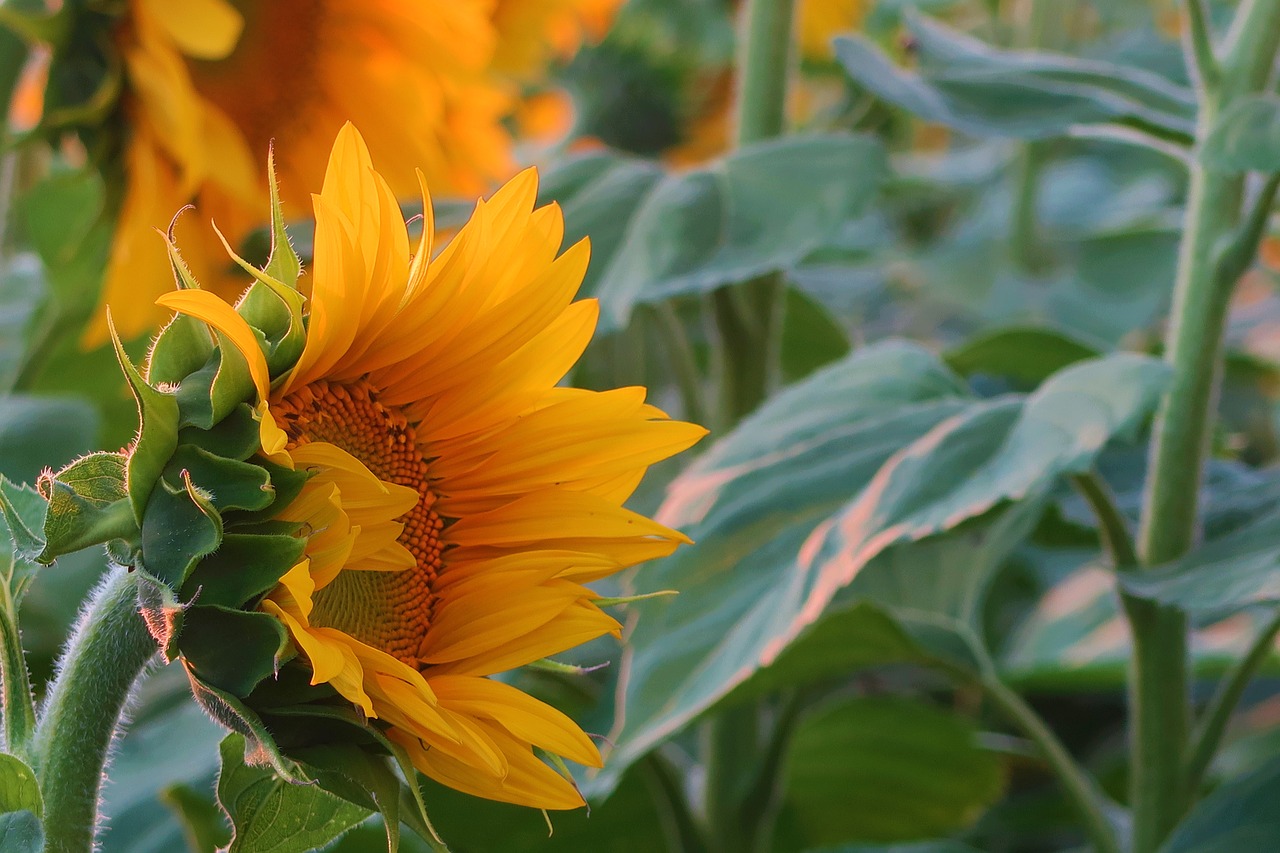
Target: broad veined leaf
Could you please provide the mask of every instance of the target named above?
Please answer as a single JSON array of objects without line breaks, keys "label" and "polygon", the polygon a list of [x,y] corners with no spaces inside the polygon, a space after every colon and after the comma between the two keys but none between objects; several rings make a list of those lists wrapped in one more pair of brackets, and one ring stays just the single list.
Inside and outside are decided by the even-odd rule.
[{"label": "broad veined leaf", "polygon": [[234,732],[224,739],[221,746],[222,765],[217,786],[219,802],[235,829],[228,853],[303,853],[324,846],[348,829],[367,818],[371,812],[325,791],[318,785],[297,785],[281,779],[269,768],[251,767],[244,763],[244,738]]},{"label": "broad veined leaf", "polygon": [[40,853],[44,848],[44,837],[41,819],[27,809],[0,814],[0,849],[8,853]]},{"label": "broad veined leaf", "polygon": [[944,710],[905,698],[869,697],[843,701],[820,710],[802,722],[794,733],[785,765],[780,829],[791,829],[784,834],[805,839],[805,850],[837,842],[911,840],[943,834],[973,822],[1002,795],[1005,778],[999,757],[979,746],[976,730],[970,722]]},{"label": "broad veined leaf", "polygon": [[872,138],[846,135],[798,136],[742,148],[703,168],[668,174],[652,163],[599,153],[568,163],[545,178],[542,199],[559,201],[566,214],[566,244],[589,234],[592,242],[592,260],[581,293],[600,298],[602,331],[624,328],[635,306],[705,292],[767,273],[788,270],[835,236],[844,224],[862,212],[887,173],[883,147]]},{"label": "broad veined leaf", "polygon": [[35,774],[29,766],[16,756],[0,753],[0,812],[29,811],[38,817],[43,814],[42,800]]},{"label": "broad veined leaf", "polygon": [[1272,94],[1259,94],[1238,99],[1218,116],[1199,151],[1199,160],[1210,168],[1232,172],[1256,171],[1280,172],[1280,98]]},{"label": "broad veined leaf", "polygon": [[[715,446],[674,483],[658,518],[688,531],[699,544],[647,568],[645,584],[682,590],[681,597],[638,604],[637,625],[628,651],[612,767],[620,770],[776,659],[828,606],[865,566],[894,545],[934,537],[1011,501],[1038,502],[1060,475],[1084,470],[1110,439],[1134,432],[1153,408],[1167,372],[1156,360],[1124,354],[1085,362],[1056,375],[1033,395],[974,401],[933,355],[904,344],[886,343],[857,352],[776,397]],[[929,618],[903,628],[947,656],[965,656],[965,637],[952,634],[958,610],[938,629]]]},{"label": "broad veined leaf", "polygon": [[984,374],[1003,377],[1034,387],[1056,372],[1078,362],[1101,355],[1100,348],[1069,334],[1046,327],[1014,326],[987,332],[947,351],[943,356],[948,365],[962,375]]},{"label": "broad veined leaf", "polygon": [[1040,138],[1064,135],[1077,125],[1117,123],[1138,128],[1187,144],[1193,135],[1196,111],[1194,93],[1155,74],[1136,68],[1050,53],[1001,50],[920,17],[908,17],[913,50],[919,61],[918,74],[899,68],[866,38],[856,35],[835,40],[836,54],[849,76],[876,96],[927,120],[941,123],[978,137],[997,136]]}]

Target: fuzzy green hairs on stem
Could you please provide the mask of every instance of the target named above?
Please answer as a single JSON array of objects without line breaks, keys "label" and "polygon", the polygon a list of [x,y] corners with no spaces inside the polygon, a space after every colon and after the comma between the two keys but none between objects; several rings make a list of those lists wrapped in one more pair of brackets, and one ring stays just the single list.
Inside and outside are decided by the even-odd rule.
[{"label": "fuzzy green hairs on stem", "polygon": [[122,568],[113,568],[96,592],[68,642],[46,702],[39,715],[33,751],[44,804],[46,853],[90,853],[94,846],[99,794],[110,744],[115,735],[131,688],[157,649],[138,610],[135,578]]}]

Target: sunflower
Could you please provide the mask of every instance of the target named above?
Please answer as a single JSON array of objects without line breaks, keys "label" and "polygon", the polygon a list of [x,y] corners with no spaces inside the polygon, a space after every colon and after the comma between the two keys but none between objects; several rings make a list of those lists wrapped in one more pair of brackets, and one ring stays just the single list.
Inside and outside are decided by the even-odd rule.
[{"label": "sunflower", "polygon": [[555,204],[535,209],[537,172],[526,169],[485,202],[444,249],[437,249],[425,181],[423,236],[414,254],[391,184],[375,171],[365,142],[349,123],[339,132],[314,209],[316,232],[305,343],[292,365],[270,366],[261,337],[234,308],[209,291],[187,288],[162,295],[160,305],[208,324],[245,357],[257,391],[261,459],[311,475],[274,519],[297,525],[307,538],[301,556],[256,606],[283,624],[314,685],[328,685],[404,749],[421,772],[449,786],[482,797],[546,809],[573,809],[584,802],[571,781],[542,760],[534,749],[593,767],[602,763],[595,745],[567,715],[491,677],[620,630],[585,584],[673,551],[686,537],[622,507],[649,465],[692,446],[706,430],[670,419],[645,401],[642,387],[596,392],[557,386],[592,337],[598,310],[594,300],[572,301],[586,271],[589,249],[585,239],[562,252],[563,216]]},{"label": "sunflower", "polygon": [[[168,230],[175,211],[190,202],[215,221],[234,245],[260,223],[267,197],[266,176],[255,154],[275,141],[282,153],[277,163],[289,206],[304,210],[308,201],[301,188],[318,185],[329,154],[324,144],[348,118],[364,127],[397,196],[416,194],[415,168],[422,168],[437,191],[478,193],[512,172],[510,141],[500,122],[511,106],[508,92],[486,76],[497,39],[485,0],[273,0],[270,4],[208,0],[178,4],[156,0],[131,0],[117,36],[128,85],[122,108],[130,133],[124,151],[125,188],[117,231],[105,276],[103,301],[114,304],[117,329],[127,338],[141,334],[162,318],[151,303],[172,281],[164,255],[155,251],[155,229]],[[219,244],[192,224],[178,223],[185,258],[206,283],[234,296],[232,277],[215,275],[227,265]],[[105,320],[99,313],[85,340],[92,345],[107,340]]]},{"label": "sunflower", "polygon": [[834,37],[860,28],[866,12],[866,0],[800,0],[797,27],[801,54],[806,60],[829,61],[833,59],[832,41]]},{"label": "sunflower", "polygon": [[566,59],[578,50],[584,40],[600,40],[609,28],[623,0],[496,0],[492,18],[497,31],[497,42],[493,63],[494,70],[524,82],[536,82],[551,59]]}]

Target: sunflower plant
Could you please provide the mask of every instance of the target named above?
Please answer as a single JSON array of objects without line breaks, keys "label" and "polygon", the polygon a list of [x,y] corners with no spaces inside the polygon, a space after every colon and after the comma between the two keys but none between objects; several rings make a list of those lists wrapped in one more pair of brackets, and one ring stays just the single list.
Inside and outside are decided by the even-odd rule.
[{"label": "sunflower plant", "polygon": [[187,0],[13,0],[0,4],[0,95],[11,95],[0,186],[0,526],[14,547],[0,549],[0,851],[22,853],[359,853],[432,849],[630,853],[967,853],[1024,850],[1165,853],[1280,849],[1276,712],[1280,592],[1280,306],[1274,208],[1280,185],[1280,5],[1270,0],[920,0],[498,0]]}]

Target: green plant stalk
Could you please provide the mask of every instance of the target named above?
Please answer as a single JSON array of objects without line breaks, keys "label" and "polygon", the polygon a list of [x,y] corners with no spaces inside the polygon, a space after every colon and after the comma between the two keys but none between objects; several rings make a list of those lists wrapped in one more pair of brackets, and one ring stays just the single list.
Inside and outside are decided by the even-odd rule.
[{"label": "green plant stalk", "polygon": [[710,828],[711,848],[714,853],[745,853],[754,849],[753,831],[745,819],[744,809],[757,764],[761,708],[754,702],[745,705],[724,710],[711,720],[704,733],[706,740],[706,776],[705,803],[707,822]]},{"label": "green plant stalk", "polygon": [[35,713],[28,672],[22,647],[15,606],[8,589],[0,588],[0,644],[0,700],[3,704],[3,732],[5,749],[10,753],[25,757],[35,728]]},{"label": "green plant stalk", "polygon": [[1224,676],[1217,690],[1202,715],[1186,759],[1185,784],[1187,791],[1194,794],[1198,789],[1226,730],[1232,714],[1252,677],[1272,652],[1275,640],[1280,631],[1280,609],[1259,633],[1245,656],[1238,660]]},{"label": "green plant stalk", "polygon": [[1107,485],[1095,470],[1084,474],[1072,476],[1071,482],[1089,505],[1099,523],[1099,532],[1104,549],[1111,558],[1114,568],[1120,571],[1131,571],[1137,568],[1139,561],[1126,519],[1119,510]]},{"label": "green plant stalk", "polygon": [[123,569],[115,569],[99,587],[68,642],[46,702],[40,713],[34,744],[34,756],[43,799],[46,853],[90,853],[93,847],[100,787],[111,741],[115,735],[131,688],[157,649],[138,610],[135,579]]},{"label": "green plant stalk", "polygon": [[[768,394],[777,347],[784,282],[781,276],[773,273],[735,287],[722,288],[711,295],[722,352],[720,427],[731,426],[758,406]],[[790,67],[795,0],[747,0],[743,12],[735,91],[735,142],[740,146],[771,139],[783,134]]]},{"label": "green plant stalk", "polygon": [[644,778],[658,813],[668,850],[672,853],[707,853],[708,847],[693,816],[689,811],[678,772],[660,752],[655,751],[644,758],[638,765],[638,769]]},{"label": "green plant stalk", "polygon": [[983,679],[981,686],[992,703],[1038,746],[1042,755],[1059,779],[1067,795],[1079,814],[1088,838],[1098,853],[1120,853],[1121,849],[1117,840],[1115,830],[1107,819],[1103,807],[1103,795],[1087,774],[1081,769],[1055,734],[1021,696],[994,676]]},{"label": "green plant stalk", "polygon": [[[1165,354],[1175,374],[1155,420],[1147,489],[1139,538],[1139,555],[1145,567],[1176,560],[1192,547],[1199,529],[1199,492],[1222,364],[1222,337],[1234,276],[1223,276],[1220,254],[1240,220],[1244,181],[1242,176],[1210,171],[1193,162]],[[1134,812],[1133,853],[1154,852],[1186,811],[1189,794],[1184,785],[1184,758],[1190,721],[1186,617],[1179,611],[1125,596],[1124,605],[1133,635],[1133,660],[1129,686],[1131,713],[1131,803]],[[1265,87],[1280,40],[1280,2],[1255,0],[1240,7],[1222,59],[1221,81],[1201,79],[1197,139],[1204,139],[1218,114],[1235,99]]]}]

